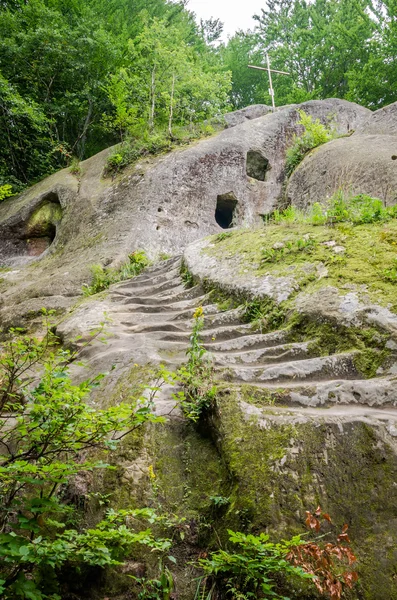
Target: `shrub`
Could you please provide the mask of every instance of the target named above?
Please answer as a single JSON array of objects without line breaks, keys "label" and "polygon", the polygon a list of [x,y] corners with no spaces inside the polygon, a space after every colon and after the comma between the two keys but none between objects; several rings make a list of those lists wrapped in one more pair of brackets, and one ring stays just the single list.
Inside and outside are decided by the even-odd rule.
[{"label": "shrub", "polygon": [[78,158],[77,157],[73,157],[70,164],[69,168],[69,172],[73,175],[77,177],[80,177],[81,175],[81,171],[80,162]]},{"label": "shrub", "polygon": [[363,194],[353,196],[342,189],[338,189],[335,193],[325,204],[315,203],[305,211],[299,209],[293,206],[288,207],[283,211],[275,210],[270,220],[266,219],[266,223],[272,223],[280,225],[289,225],[299,223],[303,224],[320,225],[348,222],[354,225],[366,224],[378,222],[386,222],[397,217],[397,206],[387,207],[384,206],[382,200]]},{"label": "shrub", "polygon": [[[68,502],[66,490],[70,482],[95,470],[110,467],[102,460],[126,435],[147,423],[163,421],[152,413],[154,387],[148,399],[141,398],[130,404],[122,404],[101,410],[85,402],[91,389],[98,384],[102,376],[74,385],[69,374],[69,362],[77,357],[61,348],[51,330],[51,325],[47,320],[45,337],[40,340],[22,334],[20,330],[11,330],[9,339],[3,344],[0,354],[0,384],[1,390],[0,423],[0,596],[5,599],[60,600],[58,578],[63,567],[67,567],[70,578],[72,570],[119,565],[130,553],[132,547],[142,545],[160,553],[169,548],[170,540],[154,538],[149,525],[160,520],[152,509],[122,510],[109,510],[90,523],[90,529],[85,527],[75,507]],[[40,380],[36,380],[38,370],[43,373]]]},{"label": "shrub", "polygon": [[[346,524],[334,542],[323,540],[323,535],[312,541],[305,541],[298,535],[287,541],[272,543],[268,534],[249,535],[229,530],[229,539],[234,551],[222,549],[212,553],[209,557],[200,559],[199,563],[205,574],[199,579],[199,589],[207,600],[228,598],[242,600],[257,598],[288,600],[285,596],[277,592],[283,579],[286,586],[291,578],[307,579],[315,585],[320,594],[333,600],[340,600],[344,587],[351,588],[357,579],[357,573],[351,569],[356,559],[350,547]],[[307,511],[306,526],[317,534],[320,530],[321,520],[331,522],[331,518],[318,507],[314,514]]]},{"label": "shrub", "polygon": [[337,132],[323,125],[318,118],[314,120],[311,116],[306,114],[303,110],[299,110],[300,119],[297,124],[303,125],[304,129],[303,134],[299,136],[295,134],[292,140],[292,145],[287,149],[286,158],[286,168],[287,176],[290,176],[294,170],[301,162],[308,152],[321,145],[337,137]]},{"label": "shrub", "polygon": [[100,265],[91,265],[92,280],[91,285],[83,284],[83,295],[88,296],[93,295],[105,290],[112,284],[132,278],[140,274],[150,263],[144,251],[138,250],[129,255],[129,258],[128,262],[117,269],[111,268],[105,268]]},{"label": "shrub", "polygon": [[208,124],[200,124],[187,127],[178,127],[174,128],[172,140],[167,131],[163,130],[150,133],[146,131],[141,132],[139,136],[127,138],[108,158],[105,166],[104,173],[104,177],[113,177],[129,165],[135,162],[144,156],[155,155],[163,152],[167,152],[178,146],[189,143],[204,136],[208,136],[214,134],[214,128]]},{"label": "shrub", "polygon": [[4,200],[13,195],[12,186],[8,184],[6,184],[0,186],[0,202]]}]

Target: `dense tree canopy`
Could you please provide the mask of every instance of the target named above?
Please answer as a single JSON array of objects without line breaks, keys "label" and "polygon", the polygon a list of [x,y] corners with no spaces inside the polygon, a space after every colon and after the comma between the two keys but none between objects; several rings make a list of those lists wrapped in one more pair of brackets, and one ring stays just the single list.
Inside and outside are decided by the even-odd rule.
[{"label": "dense tree canopy", "polygon": [[258,72],[248,72],[246,65],[250,62],[265,65],[265,53],[269,53],[273,68],[290,72],[291,76],[274,75],[277,105],[315,98],[339,97],[358,102],[374,109],[397,100],[397,68],[395,58],[397,50],[397,4],[395,0],[313,0],[267,0],[260,14],[256,16],[258,26],[254,32],[239,32],[230,40],[223,52],[224,68],[231,70],[233,83],[231,101],[238,108],[253,102],[270,102],[266,75]]},{"label": "dense tree canopy", "polygon": [[28,2],[15,1],[0,3],[0,183],[13,183],[16,189],[51,171],[65,165],[72,156],[83,159],[121,139],[127,130],[137,134],[147,127],[152,130],[156,127],[172,129],[173,123],[197,121],[217,113],[226,105],[229,78],[221,69],[214,73],[214,50],[210,44],[219,37],[221,26],[216,20],[198,24],[182,3],[172,3],[165,0],[32,0]]},{"label": "dense tree canopy", "polygon": [[290,72],[290,76],[275,75],[276,104],[280,105],[314,98],[339,97],[377,108],[396,100],[397,78],[397,0],[265,0],[254,31],[239,31],[226,43],[220,42],[223,25],[216,17],[198,23],[183,1],[151,0],[0,0],[0,185],[11,184],[15,191],[54,170],[69,163],[72,157],[83,159],[112,144],[131,136],[136,139],[159,132],[172,140],[177,128],[209,119],[232,107],[239,108],[255,103],[270,103],[266,74],[248,68],[248,64],[264,65],[267,51],[274,68]]}]

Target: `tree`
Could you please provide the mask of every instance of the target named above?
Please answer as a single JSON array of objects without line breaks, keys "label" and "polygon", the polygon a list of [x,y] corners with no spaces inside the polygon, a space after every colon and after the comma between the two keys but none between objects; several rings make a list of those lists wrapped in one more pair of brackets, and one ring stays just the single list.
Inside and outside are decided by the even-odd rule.
[{"label": "tree", "polygon": [[40,169],[45,172],[50,170],[54,159],[51,153],[53,146],[49,134],[50,124],[37,102],[25,100],[18,92],[0,73],[0,184],[7,183],[13,184],[16,191],[31,180]]},{"label": "tree", "polygon": [[[372,89],[370,70],[376,39],[382,40],[387,28],[380,34],[380,23],[384,21],[386,9],[375,10],[372,0],[316,0],[312,3],[305,0],[268,0],[260,15],[256,15],[258,26],[256,32],[239,32],[230,40],[222,54],[225,67],[231,69],[233,76],[232,101],[236,108],[258,102],[270,103],[270,97],[267,92],[267,82],[262,74],[248,71],[247,64],[266,65],[265,54],[269,53],[273,68],[289,72],[291,77],[274,74],[276,103],[280,105],[320,98],[335,97],[360,100],[357,93],[360,88],[364,97],[365,85]],[[383,55],[383,65],[392,64],[390,49],[388,49],[389,61]],[[386,91],[385,78],[380,85]],[[381,53],[377,53],[378,62]],[[395,47],[394,40],[391,45]]]},{"label": "tree", "polygon": [[[88,529],[67,499],[67,487],[76,477],[110,466],[102,461],[128,434],[147,423],[163,421],[151,412],[151,402],[158,387],[152,387],[148,399],[140,398],[130,404],[121,404],[101,410],[87,403],[87,398],[93,386],[97,386],[101,377],[75,385],[71,382],[68,365],[77,356],[60,348],[47,321],[47,333],[42,341],[22,334],[19,330],[12,330],[10,339],[2,346],[0,359],[0,595],[6,599],[59,600],[57,578],[63,567],[67,565],[69,571],[78,568],[101,567],[121,564],[134,545],[146,545],[153,551],[162,552],[170,546],[169,540],[154,537],[147,523],[157,522],[157,515],[150,509],[108,511]],[[41,379],[36,381],[38,368],[44,372]]]},{"label": "tree", "polygon": [[[106,118],[117,128],[122,121],[123,134],[127,128],[132,135],[137,135],[146,129],[150,132],[167,128],[171,138],[173,134],[173,124],[182,125],[201,121],[219,113],[226,104],[229,85],[229,75],[225,73],[217,73],[208,67],[205,60],[201,60],[186,40],[186,29],[179,24],[170,26],[164,21],[156,20],[146,25],[140,35],[129,43],[128,67],[120,69],[117,75],[111,78],[106,89],[114,108],[113,119]],[[134,106],[138,109],[127,108]]]}]

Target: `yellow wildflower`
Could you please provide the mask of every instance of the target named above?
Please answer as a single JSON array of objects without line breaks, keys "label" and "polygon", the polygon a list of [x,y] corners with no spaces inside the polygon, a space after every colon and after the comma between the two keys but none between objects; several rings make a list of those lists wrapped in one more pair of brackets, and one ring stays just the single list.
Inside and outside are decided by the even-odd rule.
[{"label": "yellow wildflower", "polygon": [[149,476],[151,480],[157,479],[156,478],[156,474],[155,476],[153,465],[149,465],[148,469],[149,473]]},{"label": "yellow wildflower", "polygon": [[195,320],[196,319],[203,317],[204,313],[203,307],[201,306],[199,306],[195,311],[193,316]]}]

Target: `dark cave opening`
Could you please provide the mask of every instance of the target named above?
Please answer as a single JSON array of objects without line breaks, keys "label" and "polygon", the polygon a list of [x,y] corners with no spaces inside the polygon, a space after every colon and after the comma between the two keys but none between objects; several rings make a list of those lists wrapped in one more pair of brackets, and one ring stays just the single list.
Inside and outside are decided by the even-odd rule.
[{"label": "dark cave opening", "polygon": [[247,152],[246,163],[246,172],[247,176],[256,179],[260,181],[265,181],[266,175],[269,169],[269,161],[258,151],[251,150]]},{"label": "dark cave opening", "polygon": [[230,192],[222,195],[218,195],[217,199],[217,203],[215,213],[215,217],[216,221],[221,228],[226,229],[233,227],[235,224],[235,212],[238,202],[233,192]]}]

